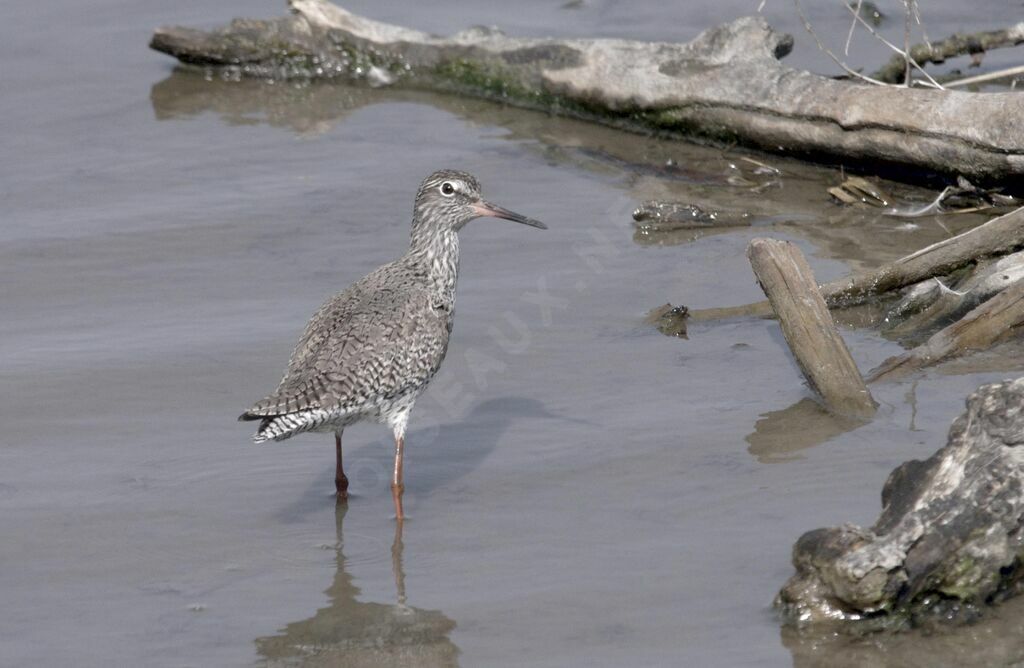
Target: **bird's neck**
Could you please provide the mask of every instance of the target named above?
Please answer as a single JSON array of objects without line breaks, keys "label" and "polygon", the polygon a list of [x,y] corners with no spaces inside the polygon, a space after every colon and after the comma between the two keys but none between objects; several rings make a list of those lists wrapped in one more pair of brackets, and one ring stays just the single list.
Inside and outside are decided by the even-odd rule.
[{"label": "bird's neck", "polygon": [[454,296],[458,274],[459,258],[459,246],[457,233],[450,229],[418,229],[413,231],[408,256],[425,270],[429,281],[432,287],[454,301]]}]

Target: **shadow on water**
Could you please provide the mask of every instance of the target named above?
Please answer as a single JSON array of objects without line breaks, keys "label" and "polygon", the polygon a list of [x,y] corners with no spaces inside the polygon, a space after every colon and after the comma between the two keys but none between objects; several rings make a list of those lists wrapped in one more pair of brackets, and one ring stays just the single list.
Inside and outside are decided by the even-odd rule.
[{"label": "shadow on water", "polygon": [[333,582],[326,591],[330,604],[320,609],[310,618],[288,624],[280,634],[255,639],[262,666],[342,666],[349,667],[407,665],[431,668],[457,666],[459,649],[448,637],[457,624],[440,611],[415,608],[406,603],[402,524],[397,524],[391,552],[396,594],[394,603],[363,602],[359,600],[361,592],[346,569],[343,526],[348,504],[341,503],[336,506],[336,571]]},{"label": "shadow on water", "polygon": [[[444,424],[410,430],[406,439],[406,495],[411,496],[427,495],[436,489],[448,486],[475,470],[493,452],[508,426],[521,419],[559,417],[546,410],[540,401],[524,397],[502,397],[477,403],[464,418]],[[354,446],[353,439],[347,440],[346,471],[350,480],[350,494],[353,498],[389,494],[389,473],[393,460],[393,445],[391,439],[386,438]],[[277,517],[284,522],[298,521],[307,514],[321,509],[334,492],[334,463],[333,442],[327,435],[312,435],[332,444],[331,448],[324,447],[324,466],[322,474],[315,479],[300,497],[279,512]],[[416,414],[414,410],[410,424],[416,424]]]}]

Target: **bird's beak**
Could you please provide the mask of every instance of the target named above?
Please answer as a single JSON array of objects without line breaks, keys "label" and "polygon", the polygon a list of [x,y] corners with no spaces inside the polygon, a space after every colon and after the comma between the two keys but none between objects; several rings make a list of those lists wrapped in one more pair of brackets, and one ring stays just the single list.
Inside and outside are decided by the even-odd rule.
[{"label": "bird's beak", "polygon": [[476,214],[482,217],[494,217],[509,220],[542,229],[548,229],[544,223],[511,211],[490,203],[483,200],[479,200],[471,206]]}]

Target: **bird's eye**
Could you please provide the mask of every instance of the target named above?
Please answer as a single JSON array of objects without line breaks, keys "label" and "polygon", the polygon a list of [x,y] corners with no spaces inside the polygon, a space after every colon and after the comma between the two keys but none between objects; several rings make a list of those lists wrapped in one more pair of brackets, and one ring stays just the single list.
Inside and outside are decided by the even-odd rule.
[{"label": "bird's eye", "polygon": [[440,190],[443,195],[450,197],[455,193],[455,189],[454,185],[450,182],[444,182],[441,186]]}]

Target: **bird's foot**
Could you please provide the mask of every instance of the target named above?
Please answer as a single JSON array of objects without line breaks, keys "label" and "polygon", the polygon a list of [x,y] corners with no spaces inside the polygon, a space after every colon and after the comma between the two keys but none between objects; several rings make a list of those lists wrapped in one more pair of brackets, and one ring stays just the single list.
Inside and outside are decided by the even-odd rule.
[{"label": "bird's foot", "polygon": [[404,484],[396,484],[392,483],[391,488],[392,494],[395,506],[396,516],[396,521],[401,522],[405,519],[405,515],[403,511],[402,497],[404,492]]},{"label": "bird's foot", "polygon": [[348,492],[349,482],[346,476],[343,475],[335,480],[336,486],[337,496],[339,500],[346,500],[348,497]]}]

